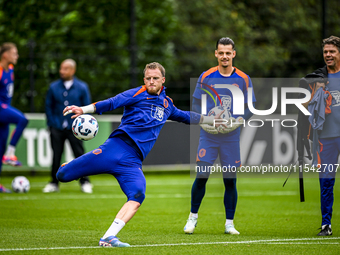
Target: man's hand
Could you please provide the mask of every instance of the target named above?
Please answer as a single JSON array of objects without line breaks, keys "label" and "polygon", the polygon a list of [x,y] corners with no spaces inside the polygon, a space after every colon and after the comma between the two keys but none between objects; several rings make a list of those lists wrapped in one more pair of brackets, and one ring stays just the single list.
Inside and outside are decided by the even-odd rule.
[{"label": "man's hand", "polygon": [[320,82],[316,82],[316,84],[315,91],[317,91],[321,86],[324,90],[325,88],[325,83]]},{"label": "man's hand", "polygon": [[227,123],[227,120],[222,118],[221,119],[221,115],[226,111],[224,110],[221,111],[221,112],[214,117],[214,124],[216,129],[217,129],[222,126],[223,127],[227,128],[228,127],[226,123]]},{"label": "man's hand", "polygon": [[63,111],[64,116],[68,115],[69,114],[74,113],[74,115],[70,117],[73,119],[83,114],[83,112],[82,108],[74,105],[70,105],[72,106],[67,106]]},{"label": "man's hand", "polygon": [[[200,123],[202,123],[199,125],[203,128],[202,129],[211,134],[218,134],[218,128],[224,127],[222,128],[227,128],[226,122],[228,121],[226,120],[221,118],[221,116],[224,112],[226,110],[224,110],[222,111],[214,117],[212,116],[202,116]],[[209,123],[211,124],[208,124]]]},{"label": "man's hand", "polygon": [[[322,88],[324,91],[325,87],[325,83],[323,82],[316,82],[314,93],[320,88]],[[311,97],[310,100],[307,102],[302,104],[308,111],[308,106],[312,99]],[[328,82],[327,83],[328,85]]]}]

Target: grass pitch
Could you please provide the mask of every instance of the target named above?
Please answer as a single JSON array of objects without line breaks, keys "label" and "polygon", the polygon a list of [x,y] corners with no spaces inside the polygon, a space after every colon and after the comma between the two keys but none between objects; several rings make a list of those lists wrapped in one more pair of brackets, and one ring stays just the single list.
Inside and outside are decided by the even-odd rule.
[{"label": "grass pitch", "polygon": [[[92,176],[91,180],[94,185],[94,194],[81,194],[78,182],[62,184],[60,193],[44,194],[40,191],[49,180],[49,176],[27,176],[31,183],[31,191],[26,194],[0,194],[0,254],[170,254],[340,254],[340,205],[339,201],[340,187],[336,180],[332,223],[333,235],[329,237],[316,237],[321,221],[318,178],[305,179],[306,202],[299,203],[298,180],[291,178],[283,189],[284,178],[239,178],[237,184],[239,197],[235,218],[235,227],[242,234],[234,236],[224,234],[225,213],[223,203],[224,186],[221,179],[212,178],[208,181],[206,194],[200,209],[198,223],[194,235],[185,235],[183,229],[190,210],[190,195],[193,179],[187,174],[146,174],[147,184],[146,199],[134,218],[128,223],[118,235],[121,240],[132,244],[131,248],[106,248],[98,247],[99,239],[111,224],[116,214],[126,199],[114,178],[109,175]],[[0,182],[9,187],[14,176],[3,176]]]}]

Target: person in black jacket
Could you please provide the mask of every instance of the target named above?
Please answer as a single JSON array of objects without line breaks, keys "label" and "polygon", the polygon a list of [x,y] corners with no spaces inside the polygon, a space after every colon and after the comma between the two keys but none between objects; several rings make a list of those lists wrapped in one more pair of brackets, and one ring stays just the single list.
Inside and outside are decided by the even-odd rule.
[{"label": "person in black jacket", "polygon": [[[323,146],[319,154],[318,168],[320,172],[319,176],[321,201],[321,207],[322,219],[321,230],[317,235],[324,236],[332,235],[331,222],[334,197],[333,191],[338,160],[340,153],[340,37],[332,36],[323,40],[323,57],[326,64],[323,68],[318,69],[304,78],[300,80],[300,87],[306,88],[312,93],[312,97],[319,88],[329,91],[332,96],[332,102],[330,107],[331,113],[327,115],[322,129],[319,135],[319,143]],[[308,127],[309,125],[307,116],[299,115],[298,147],[301,151],[305,146],[309,152],[309,144],[308,139],[312,138]],[[317,132],[315,129],[313,132]]]},{"label": "person in black jacket", "polygon": [[[46,110],[47,124],[50,130],[51,145],[53,152],[53,160],[51,174],[52,178],[51,182],[46,185],[43,190],[44,193],[56,192],[59,191],[59,182],[56,175],[60,165],[66,139],[69,141],[73,151],[73,153],[76,158],[84,154],[83,142],[74,136],[71,130],[72,123],[73,121],[70,116],[63,116],[63,109],[69,105],[87,105],[91,103],[91,98],[88,85],[74,76],[76,69],[76,62],[72,59],[66,59],[61,63],[59,72],[60,74],[60,79],[56,81],[52,82],[46,96]],[[92,193],[92,185],[87,177],[80,178],[81,190],[86,193]]]}]

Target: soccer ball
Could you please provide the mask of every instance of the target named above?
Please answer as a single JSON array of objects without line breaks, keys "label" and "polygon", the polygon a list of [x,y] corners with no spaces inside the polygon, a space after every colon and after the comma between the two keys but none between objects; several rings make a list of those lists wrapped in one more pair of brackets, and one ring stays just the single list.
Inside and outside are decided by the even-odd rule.
[{"label": "soccer ball", "polygon": [[12,188],[14,192],[19,193],[25,193],[29,191],[30,189],[30,183],[28,179],[26,177],[22,176],[18,176],[14,178],[12,182]]},{"label": "soccer ball", "polygon": [[208,116],[217,116],[221,111],[225,110],[223,114],[219,117],[222,119],[229,120],[229,119],[231,116],[230,112],[226,109],[225,109],[221,106],[217,106],[213,108],[209,111]]},{"label": "soccer ball", "polygon": [[73,122],[72,127],[72,131],[74,135],[74,136],[80,140],[84,140],[85,141],[93,139],[97,134],[99,128],[97,120],[92,116],[87,114],[83,115],[81,115],[76,118]]}]

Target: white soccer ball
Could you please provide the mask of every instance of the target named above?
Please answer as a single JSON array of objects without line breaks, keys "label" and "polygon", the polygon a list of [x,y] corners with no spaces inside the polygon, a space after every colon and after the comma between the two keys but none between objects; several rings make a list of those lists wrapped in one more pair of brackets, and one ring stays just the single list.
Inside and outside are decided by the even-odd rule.
[{"label": "white soccer ball", "polygon": [[14,192],[19,193],[25,193],[29,191],[30,189],[30,183],[28,179],[26,177],[22,176],[18,176],[14,178],[12,182],[12,188]]},{"label": "white soccer ball", "polygon": [[85,114],[77,117],[73,122],[72,127],[72,131],[75,137],[81,140],[87,141],[92,139],[97,135],[99,127],[97,120],[92,116],[87,114]]},{"label": "white soccer ball", "polygon": [[217,116],[221,111],[225,110],[221,116],[220,116],[222,119],[229,120],[230,116],[231,118],[230,112],[226,109],[225,109],[221,106],[217,106],[213,108],[209,111],[208,116]]}]

